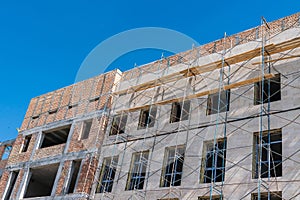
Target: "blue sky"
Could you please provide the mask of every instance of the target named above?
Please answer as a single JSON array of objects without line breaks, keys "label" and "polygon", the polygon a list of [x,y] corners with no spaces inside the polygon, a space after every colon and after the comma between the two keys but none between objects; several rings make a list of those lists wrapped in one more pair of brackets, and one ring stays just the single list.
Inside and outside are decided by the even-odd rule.
[{"label": "blue sky", "polygon": [[[300,1],[262,1],[254,0],[247,2],[235,1],[187,1],[160,1],[156,0],[148,1],[107,1],[85,0],[59,1],[55,0],[47,1],[12,1],[0,1],[0,65],[1,69],[0,78],[1,95],[0,102],[0,141],[16,137],[17,133],[16,128],[20,126],[31,98],[74,83],[77,71],[85,58],[100,42],[123,31],[143,27],[160,27],[175,30],[185,34],[202,44],[221,38],[225,31],[229,35],[251,28],[260,24],[260,17],[263,16],[270,21],[299,12],[300,6]],[[160,58],[163,50],[152,50],[147,49],[133,52],[121,57],[110,65],[110,69],[118,67],[124,70],[134,67],[134,63],[140,65]],[[170,55],[166,51],[164,55]]]}]

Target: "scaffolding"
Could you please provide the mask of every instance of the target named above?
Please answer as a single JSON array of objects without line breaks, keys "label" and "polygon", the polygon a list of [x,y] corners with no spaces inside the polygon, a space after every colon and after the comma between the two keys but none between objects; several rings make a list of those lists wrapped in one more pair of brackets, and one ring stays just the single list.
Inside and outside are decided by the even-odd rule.
[{"label": "scaffolding", "polygon": [[[101,169],[103,157],[119,155],[117,164],[112,158],[108,166],[115,169],[116,176],[115,181],[118,185],[127,185],[132,168],[133,157],[127,157],[134,152],[139,153],[139,162],[144,164],[137,167],[136,175],[143,178],[143,188],[137,188],[135,184],[130,190],[126,187],[128,199],[173,199],[232,199],[227,190],[230,183],[225,180],[225,173],[233,169],[243,170],[251,174],[251,179],[239,184],[235,183],[234,193],[241,184],[251,185],[240,199],[271,199],[277,197],[284,198],[274,191],[274,185],[278,188],[285,181],[280,181],[270,173],[275,169],[271,145],[264,145],[264,135],[267,129],[268,142],[271,142],[271,131],[275,126],[270,117],[281,119],[285,124],[279,123],[282,128],[291,125],[300,125],[297,121],[299,114],[292,118],[280,116],[280,114],[297,109],[276,110],[272,109],[271,98],[271,81],[279,74],[288,81],[279,82],[282,89],[287,88],[300,89],[294,84],[299,77],[299,73],[285,74],[280,70],[276,68],[277,63],[281,64],[300,57],[296,50],[300,45],[300,38],[298,34],[288,40],[276,41],[276,37],[286,31],[299,26],[299,19],[292,21],[286,19],[287,23],[277,28],[271,27],[275,24],[268,24],[263,17],[261,26],[248,30],[243,38],[236,35],[224,38],[210,46],[202,46],[194,48],[190,51],[184,52],[126,72],[122,76],[117,91],[113,93],[114,106],[111,111],[110,122],[111,126],[115,116],[126,116],[126,121],[132,122],[127,124],[126,131],[118,132],[114,135],[106,137],[100,152],[98,169]],[[239,131],[253,135],[252,129],[247,130],[246,123],[256,123],[258,128],[258,162],[253,166],[257,166],[257,178],[253,178],[253,170],[242,165],[243,161],[255,156],[250,152],[240,160],[231,161],[225,153],[233,151],[228,144],[228,140]],[[206,142],[208,134],[212,135],[211,140],[212,167],[209,181],[201,186],[186,186],[176,187],[176,181],[183,181],[196,174],[200,179],[205,169],[205,145],[202,146],[203,153],[193,154],[192,140]],[[248,107],[242,113],[231,116],[229,105],[235,102],[251,101],[256,103],[258,97],[251,98],[247,96],[260,82],[260,102],[255,109]],[[113,191],[101,193],[99,197],[103,199],[113,199],[120,198],[123,188],[118,188]],[[211,117],[210,121],[200,122],[204,118],[194,119],[190,117],[196,114],[198,109],[202,111],[212,109],[205,117]],[[295,155],[300,149],[296,149],[287,156],[281,153],[282,163],[292,161],[299,168],[299,161],[290,158]],[[171,112],[175,109],[180,109],[176,123],[168,118],[169,111],[164,107],[172,105]],[[267,164],[268,168],[267,180],[262,173],[263,162],[262,158],[264,150],[268,152]],[[147,111],[148,115],[143,128],[136,128],[133,122],[141,121],[143,109]],[[168,152],[168,145],[174,149],[173,160],[166,163]],[[157,161],[155,150],[160,147],[160,154],[164,154],[162,163]],[[153,177],[159,177],[159,189],[154,187],[151,181]],[[297,199],[300,195],[299,191],[294,191],[288,199]],[[251,43],[248,51],[244,51],[239,46]],[[188,161],[196,157],[199,161],[198,166]],[[164,176],[171,166],[170,179],[166,180]],[[162,145],[171,135],[173,141],[166,145]],[[142,156],[147,149],[149,155],[146,159]],[[120,119],[116,126],[121,127],[124,122]],[[188,172],[180,172],[179,165]],[[190,115],[187,120],[182,120],[186,114]],[[232,171],[229,179],[235,179]],[[221,137],[224,146],[219,146]],[[203,63],[203,57],[210,61]],[[149,127],[153,119],[155,124]],[[222,160],[221,164],[217,163],[218,159]],[[209,97],[212,104],[207,103]],[[166,129],[163,124],[168,124]],[[212,130],[214,133],[206,133]],[[252,187],[253,183],[257,186]],[[291,181],[300,181],[296,179]]]}]

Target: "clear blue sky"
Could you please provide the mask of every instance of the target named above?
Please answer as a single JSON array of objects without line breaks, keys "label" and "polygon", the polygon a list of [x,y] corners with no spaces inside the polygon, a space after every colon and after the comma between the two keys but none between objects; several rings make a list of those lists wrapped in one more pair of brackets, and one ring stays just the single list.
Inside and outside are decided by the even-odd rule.
[{"label": "clear blue sky", "polygon": [[[139,27],[160,27],[172,29],[183,33],[193,38],[201,44],[221,38],[226,31],[228,35],[242,31],[260,24],[260,17],[264,15],[268,22],[300,11],[300,1],[272,1],[268,0],[262,1],[257,0],[247,1],[201,1],[197,0],[191,1],[160,1],[156,0],[148,1],[117,1],[75,0],[69,1],[65,0],[37,1],[12,1],[0,1],[0,65],[1,69],[0,78],[1,95],[0,102],[0,141],[16,137],[17,133],[16,128],[20,126],[31,98],[74,83],[76,74],[82,62],[89,52],[102,41],[120,32]],[[160,58],[161,51],[151,50],[145,53],[139,51],[123,56],[112,64],[111,68],[118,67],[124,70],[131,68],[136,63],[140,65]]]}]

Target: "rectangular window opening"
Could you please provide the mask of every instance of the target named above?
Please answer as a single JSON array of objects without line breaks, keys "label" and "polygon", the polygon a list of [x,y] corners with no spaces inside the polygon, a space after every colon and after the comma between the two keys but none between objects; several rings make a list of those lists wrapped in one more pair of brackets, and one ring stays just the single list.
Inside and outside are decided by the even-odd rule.
[{"label": "rectangular window opening", "polygon": [[[253,193],[251,196],[251,200],[259,200],[257,199],[264,200],[281,200],[282,198],[282,192],[269,192],[270,193],[268,194],[268,192],[264,192],[262,193],[261,194],[259,199],[259,195],[257,193]],[[269,196],[271,197],[269,198],[268,196]]]},{"label": "rectangular window opening", "polygon": [[23,141],[21,152],[27,152],[30,142],[32,136],[30,135],[27,136],[26,135]]},{"label": "rectangular window opening", "polygon": [[215,145],[214,146],[214,141],[204,142],[203,149],[203,155],[201,167],[201,175],[200,179],[201,183],[221,182],[225,180],[225,175],[226,153],[226,138],[223,138],[216,141]]},{"label": "rectangular window opening", "polygon": [[2,155],[1,160],[5,160],[8,159],[12,149],[12,146],[10,145],[5,145],[3,154]]},{"label": "rectangular window opening", "polygon": [[9,184],[4,195],[4,200],[10,200],[11,198],[12,193],[14,189],[15,184],[19,174],[19,171],[14,171],[10,173],[12,174],[11,175],[8,183]]},{"label": "rectangular window opening", "polygon": [[281,81],[280,74],[276,74],[275,77],[258,82],[254,84],[254,105],[258,105],[264,103],[277,101],[281,100]]},{"label": "rectangular window opening", "polygon": [[145,108],[140,111],[140,115],[139,120],[138,129],[143,129],[147,127],[153,127],[155,123],[155,121],[157,109],[155,106],[150,106],[152,107]]},{"label": "rectangular window opening", "polygon": [[110,157],[104,158],[100,173],[98,185],[96,191],[96,193],[100,193],[111,192],[112,190],[114,180],[116,172],[118,161],[118,156],[113,156],[115,157]]},{"label": "rectangular window opening", "polygon": [[133,154],[132,157],[130,168],[130,170],[128,174],[128,178],[126,188],[126,190],[128,190],[143,189],[145,179],[146,175],[147,166],[148,162],[149,151],[145,151],[143,152],[138,152]]},{"label": "rectangular window opening", "polygon": [[32,168],[30,170],[30,176],[26,191],[25,192],[24,198],[30,198],[37,197],[50,196],[52,191],[54,182],[55,180],[59,165],[59,163],[55,163],[57,164],[53,164],[40,167]]},{"label": "rectangular window opening", "polygon": [[114,116],[112,123],[111,129],[110,130],[110,134],[108,135],[116,135],[120,134],[125,133],[126,124],[127,122],[127,114],[124,113],[124,114]]},{"label": "rectangular window opening", "polygon": [[190,101],[188,100],[181,102],[173,102],[172,105],[170,119],[170,123],[172,123],[187,120],[189,119],[190,105]]},{"label": "rectangular window opening", "polygon": [[72,164],[70,173],[70,177],[67,189],[67,194],[72,193],[74,193],[76,188],[76,185],[78,180],[81,163],[81,160],[76,160],[78,161],[72,161]]},{"label": "rectangular window opening", "polygon": [[82,129],[81,134],[81,138],[80,138],[81,140],[86,139],[90,136],[89,135],[92,125],[92,120],[88,120],[86,121],[85,122],[84,120]]},{"label": "rectangular window opening", "polygon": [[43,134],[43,140],[40,148],[44,148],[56,145],[62,144],[67,142],[68,137],[71,126],[72,125],[67,125],[69,126],[62,127],[55,129],[47,131],[46,130]]},{"label": "rectangular window opening", "polygon": [[[222,90],[220,94],[218,93],[210,94],[208,95],[207,104],[207,109],[206,114],[209,115],[215,114],[219,112],[220,113],[224,112],[229,111],[230,99],[230,90]],[[219,103],[219,99],[220,97],[220,101]]]},{"label": "rectangular window opening", "polygon": [[179,198],[164,198],[162,199],[157,199],[160,200],[179,200]]},{"label": "rectangular window opening", "polygon": [[[282,133],[281,129],[276,129],[268,131],[263,131],[261,135],[259,132],[254,133],[253,146],[253,178],[256,178],[255,179],[259,177],[259,166],[260,168],[260,174],[261,178],[276,177],[281,177],[282,175]],[[260,156],[261,154],[261,158],[260,160]]]},{"label": "rectangular window opening", "polygon": [[[198,197],[198,200],[221,200],[221,199],[220,195],[213,195],[212,197],[208,196]],[[224,200],[224,197],[223,198]]]},{"label": "rectangular window opening", "polygon": [[185,147],[183,146],[177,146],[173,147],[170,147],[166,148],[164,162],[162,171],[161,182],[160,187],[181,186],[181,181],[183,169],[184,159]]}]

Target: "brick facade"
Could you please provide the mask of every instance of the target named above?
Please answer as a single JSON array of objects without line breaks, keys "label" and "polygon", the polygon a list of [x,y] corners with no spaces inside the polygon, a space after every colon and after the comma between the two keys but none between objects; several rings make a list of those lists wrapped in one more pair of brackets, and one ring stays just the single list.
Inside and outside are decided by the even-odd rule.
[{"label": "brick facade", "polygon": [[[8,159],[0,161],[1,178],[0,183],[0,197],[7,195],[14,172],[19,172],[8,199],[22,199],[27,196],[38,197],[39,191],[32,190],[28,185],[34,185],[36,180],[41,181],[41,188],[42,200],[49,196],[54,199],[124,199],[137,198],[138,194],[130,191],[124,192],[126,185],[128,169],[130,165],[131,154],[139,150],[148,150],[147,148],[156,142],[151,139],[155,135],[159,141],[153,149],[158,150],[150,154],[155,162],[151,166],[155,170],[149,180],[149,194],[145,194],[144,198],[149,198],[159,199],[163,196],[185,199],[193,195],[183,188],[179,191],[172,190],[169,195],[168,188],[159,188],[161,165],[166,146],[184,144],[185,131],[181,132],[178,141],[173,142],[174,138],[172,135],[182,128],[169,122],[169,115],[170,105],[156,104],[161,106],[156,115],[161,117],[156,130],[150,133],[145,130],[137,128],[137,123],[140,119],[139,110],[127,111],[132,107],[147,105],[160,100],[168,100],[190,92],[201,91],[205,88],[214,88],[218,79],[216,71],[210,72],[204,75],[208,80],[204,87],[203,77],[195,76],[193,80],[186,81],[186,77],[176,81],[176,85],[182,90],[175,89],[170,85],[166,84],[159,87],[142,90],[131,94],[113,95],[121,88],[132,87],[140,81],[137,77],[146,77],[152,73],[169,68],[183,67],[179,65],[199,58],[204,59],[209,55],[213,55],[217,52],[248,44],[261,38],[266,27],[259,26],[228,37],[204,45],[146,65],[121,73],[118,69],[34,98],[30,102],[18,135],[15,141],[0,145],[0,157],[4,152],[6,145],[13,145]],[[119,157],[118,174],[118,184],[111,194],[95,194],[102,162],[105,157],[115,156],[117,151],[124,157]],[[269,23],[268,38],[272,38],[292,28],[299,27],[300,22],[299,13]],[[200,105],[202,110],[208,105],[205,99],[191,99],[191,119],[189,124],[182,123],[185,127],[189,127],[198,119],[204,120],[190,130],[196,138],[195,127],[209,127],[212,119],[200,115],[196,108]],[[129,122],[126,128],[130,134],[109,136],[109,131],[113,116],[121,113],[127,113]],[[239,112],[231,112],[232,116],[237,118],[249,113],[255,115],[257,110],[251,108],[244,112],[242,106],[254,103],[249,101],[239,99],[235,93],[238,105],[232,109],[240,109]],[[252,66],[247,66],[246,70],[237,75],[232,80],[242,80],[256,75],[260,70],[249,70]],[[203,139],[213,139],[208,134],[197,140],[197,144],[203,143]],[[43,192],[42,187],[48,184],[54,186],[51,190]],[[193,176],[190,180],[200,175],[188,168],[188,170]],[[249,185],[256,185],[247,174]],[[243,86],[237,90],[249,94]],[[206,191],[204,187],[193,193],[200,193]],[[188,147],[193,154],[195,150],[190,143]],[[27,148],[23,150],[29,136],[30,138]],[[281,74],[288,74],[290,71],[281,70]],[[44,178],[48,176],[52,178],[52,183]],[[84,138],[85,129],[88,129],[88,136]],[[253,50],[247,46],[242,46],[248,50]],[[233,66],[233,70],[238,70],[238,66]],[[278,104],[276,108],[280,109],[282,105]],[[241,125],[232,123],[235,127]],[[187,179],[183,183],[190,183]],[[245,140],[237,137],[237,140]],[[188,157],[186,161],[193,159]],[[192,163],[196,166],[200,163]],[[194,186],[199,183],[195,181]],[[253,87],[248,90],[253,91]]]}]

